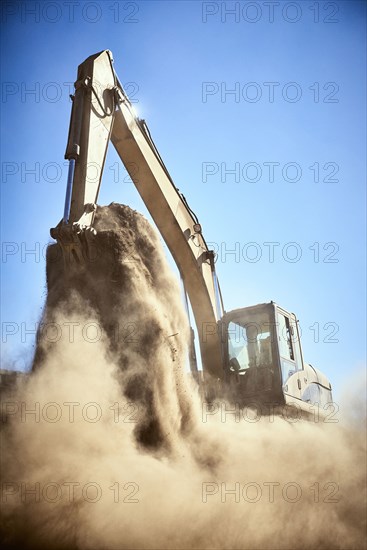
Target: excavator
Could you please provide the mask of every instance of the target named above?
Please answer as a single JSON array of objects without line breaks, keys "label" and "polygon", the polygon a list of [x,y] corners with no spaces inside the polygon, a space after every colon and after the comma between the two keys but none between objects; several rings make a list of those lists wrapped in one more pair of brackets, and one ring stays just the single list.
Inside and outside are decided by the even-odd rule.
[{"label": "excavator", "polygon": [[[198,219],[174,183],[155,145],[145,121],[138,118],[114,70],[112,52],[105,50],[87,58],[78,68],[75,92],[72,96],[72,111],[65,157],[69,162],[67,185],[63,218],[56,227],[50,230],[51,236],[62,246],[65,262],[83,263],[83,248],[88,247],[96,232],[93,223],[97,208],[97,202],[108,145],[111,141],[177,265],[183,284],[186,301],[188,297],[195,321],[200,350],[202,370],[198,370],[194,344],[194,332],[191,328],[190,368],[193,377],[204,390],[204,398],[209,402],[222,397],[242,407],[255,403],[266,411],[275,406],[296,409],[307,417],[315,405],[324,408],[332,403],[331,383],[320,371],[304,361],[301,346],[299,325],[296,316],[273,302],[225,311],[215,267],[215,253],[208,248]],[[93,178],[87,176],[90,166],[94,169]]]}]

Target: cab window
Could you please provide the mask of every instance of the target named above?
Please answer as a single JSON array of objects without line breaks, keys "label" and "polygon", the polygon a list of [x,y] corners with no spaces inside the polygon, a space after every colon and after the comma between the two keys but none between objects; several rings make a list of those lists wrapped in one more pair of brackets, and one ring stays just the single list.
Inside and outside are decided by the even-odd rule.
[{"label": "cab window", "polygon": [[243,323],[231,321],[228,326],[228,331],[229,357],[231,370],[237,370],[240,374],[252,367],[272,367],[272,355],[270,323],[268,317],[257,319],[254,315],[254,320]]},{"label": "cab window", "polygon": [[290,360],[294,361],[295,359],[292,337],[291,329],[290,325],[289,318],[278,312],[279,334],[279,350],[281,357]]}]

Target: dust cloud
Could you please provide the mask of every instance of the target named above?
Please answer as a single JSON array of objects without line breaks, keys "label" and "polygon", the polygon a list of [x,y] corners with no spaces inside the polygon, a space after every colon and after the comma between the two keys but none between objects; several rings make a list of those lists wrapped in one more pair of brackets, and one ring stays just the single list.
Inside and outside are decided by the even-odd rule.
[{"label": "dust cloud", "polygon": [[177,283],[166,262],[158,236],[141,215],[121,205],[98,208],[96,222],[97,235],[82,266],[65,271],[59,245],[49,247],[47,262],[48,293],[32,373],[3,399],[2,453],[2,534],[4,547],[63,549],[354,549],[365,548],[365,450],[362,420],[345,423],[338,413],[327,422],[288,421],[281,416],[257,418],[248,411],[239,415],[230,413],[231,405],[224,403],[210,411],[202,404],[196,387],[187,374],[185,363],[188,329]]}]

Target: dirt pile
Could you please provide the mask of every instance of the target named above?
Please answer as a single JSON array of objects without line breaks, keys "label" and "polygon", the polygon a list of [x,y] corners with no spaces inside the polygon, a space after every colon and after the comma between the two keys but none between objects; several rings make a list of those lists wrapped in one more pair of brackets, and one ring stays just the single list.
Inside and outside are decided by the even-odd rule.
[{"label": "dirt pile", "polygon": [[184,371],[187,334],[187,322],[181,306],[180,295],[176,280],[167,268],[159,239],[143,216],[125,206],[113,203],[108,207],[98,207],[94,226],[98,235],[90,241],[90,246],[84,250],[84,263],[80,266],[73,261],[66,269],[59,245],[55,244],[49,248],[47,260],[48,293],[39,344],[34,364],[35,370],[52,351],[54,344],[46,335],[51,334],[55,318],[62,312],[65,317],[69,318],[76,313],[84,315],[88,312],[94,320],[89,328],[83,328],[86,339],[100,340],[118,368],[116,376],[120,381],[123,392],[128,402],[134,402],[140,411],[140,420],[136,428],[137,440],[143,445],[154,448],[170,446],[170,420],[180,424],[180,429],[186,429],[190,423],[191,402],[181,381]]},{"label": "dirt pile", "polygon": [[97,210],[96,228],[98,232],[83,269],[63,271],[63,260],[56,246],[50,248],[47,265],[48,293],[32,376],[20,383],[16,397],[2,403],[8,420],[3,432],[2,496],[3,510],[3,535],[7,546],[29,548],[92,549],[196,549],[350,549],[363,548],[365,527],[364,437],[359,420],[349,425],[337,413],[332,422],[288,422],[281,418],[254,418],[249,414],[232,414],[229,404],[221,403],[216,410],[208,411],[184,371],[188,330],[177,283],[168,267],[158,237],[142,216],[123,206],[113,204]]}]

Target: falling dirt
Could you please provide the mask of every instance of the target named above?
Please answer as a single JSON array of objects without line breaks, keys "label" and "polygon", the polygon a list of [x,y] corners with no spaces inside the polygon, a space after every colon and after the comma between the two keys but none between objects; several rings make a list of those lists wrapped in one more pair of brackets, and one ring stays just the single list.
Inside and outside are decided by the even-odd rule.
[{"label": "falling dirt", "polygon": [[348,401],[354,421],[349,423],[339,411],[326,422],[316,414],[313,422],[287,420],[282,417],[256,417],[248,411],[233,415],[230,404],[220,403],[211,411],[201,402],[197,389],[186,372],[188,328],[177,282],[167,265],[158,236],[143,217],[125,206],[114,204],[98,209],[95,225],[98,232],[81,267],[65,269],[59,245],[49,247],[47,262],[48,293],[32,373],[19,383],[15,393],[3,399],[2,459],[2,533],[4,545],[10,548],[79,549],[361,549],[365,547],[365,453],[362,411],[353,409],[353,398]]}]

